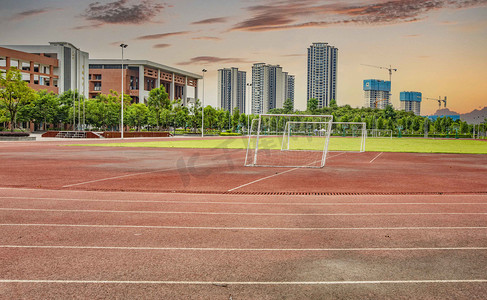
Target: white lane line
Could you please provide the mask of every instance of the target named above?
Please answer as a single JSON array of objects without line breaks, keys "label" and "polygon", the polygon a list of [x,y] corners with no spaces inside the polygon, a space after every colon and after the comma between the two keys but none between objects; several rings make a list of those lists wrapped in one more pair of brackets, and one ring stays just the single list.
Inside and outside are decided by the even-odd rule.
[{"label": "white lane line", "polygon": [[[87,184],[104,181],[129,177],[134,176],[149,174],[163,172],[177,170],[181,168],[175,167],[173,168],[161,169],[153,171],[142,172],[123,175],[112,177],[105,178],[94,180],[83,182],[66,185],[62,186],[62,188],[64,188],[82,185]],[[209,165],[214,165],[214,163],[204,163],[206,164],[201,164],[193,166],[191,167],[199,167]],[[201,156],[202,157],[222,156],[221,155],[223,154],[211,154],[213,155],[209,155]]]},{"label": "white lane line", "polygon": [[469,279],[447,280],[390,280],[356,281],[297,281],[279,282],[271,281],[229,281],[149,281],[97,280],[32,280],[10,279],[0,279],[0,283],[49,283],[72,284],[151,284],[174,285],[340,285],[375,284],[416,284],[421,283],[425,284],[432,283],[445,283],[487,283],[487,279]]},{"label": "white lane line", "polygon": [[295,168],[291,169],[278,173],[265,177],[253,181],[236,187],[228,190],[228,192],[236,190],[249,185],[265,180],[270,178],[284,174],[295,170],[299,169],[301,168]]},{"label": "white lane line", "polygon": [[[299,167],[295,167],[297,168],[294,168],[281,172],[268,176],[258,179],[253,181],[236,187],[228,190],[226,191],[230,192],[241,188],[258,182],[274,177],[290,172],[300,169],[303,169]],[[326,159],[328,159],[341,155],[346,154],[345,152],[338,154],[330,157]]]},{"label": "white lane line", "polygon": [[360,227],[358,228],[350,227],[286,227],[282,228],[278,227],[274,228],[270,227],[219,227],[211,226],[213,227],[197,226],[168,226],[146,225],[110,225],[88,224],[50,224],[32,223],[28,224],[16,223],[5,223],[0,225],[0,227],[14,227],[18,226],[23,227],[47,227],[98,228],[125,228],[148,229],[177,229],[200,230],[232,230],[255,231],[261,230],[264,231],[325,231],[368,230],[485,230],[487,227],[477,226],[478,227],[468,226],[462,226],[454,227],[450,226],[442,227],[394,227]]},{"label": "white lane line", "polygon": [[123,213],[132,214],[166,214],[201,215],[233,215],[256,216],[392,216],[415,215],[487,215],[487,212],[460,212],[456,213],[452,212],[445,213],[441,212],[415,213],[272,213],[228,212],[199,212],[195,211],[191,212],[183,211],[134,211],[112,210],[86,210],[64,209],[43,209],[21,208],[0,208],[0,211],[24,211],[47,212],[62,212],[85,213],[114,213],[125,214]]},{"label": "white lane line", "polygon": [[368,163],[370,163],[374,162],[379,156],[383,154],[383,152],[380,153],[374,158]]},{"label": "white lane line", "polygon": [[56,201],[79,202],[103,202],[126,203],[156,203],[179,204],[214,204],[237,205],[262,205],[285,206],[371,206],[394,205],[487,205],[487,202],[363,202],[365,203],[357,202],[352,203],[350,202],[290,202],[286,203],[280,202],[247,202],[213,201],[196,201],[162,200],[138,200],[104,199],[60,198],[34,197],[10,197],[0,197],[0,199],[11,200],[17,199],[20,200],[41,200]]},{"label": "white lane line", "polygon": [[424,247],[402,248],[397,247],[395,248],[222,248],[182,247],[128,247],[106,246],[70,246],[48,245],[0,245],[0,248],[29,249],[70,249],[77,250],[75,249],[92,250],[147,250],[170,251],[218,251],[241,252],[284,252],[288,251],[303,252],[331,252],[335,251],[339,252],[348,251],[354,252],[365,251],[443,251],[476,250],[487,250],[487,247]]}]

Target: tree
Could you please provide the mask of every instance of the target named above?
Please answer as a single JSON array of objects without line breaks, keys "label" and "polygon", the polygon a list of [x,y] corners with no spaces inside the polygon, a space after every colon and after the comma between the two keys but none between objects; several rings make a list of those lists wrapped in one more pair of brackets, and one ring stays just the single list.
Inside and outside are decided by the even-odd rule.
[{"label": "tree", "polygon": [[396,115],[396,112],[391,105],[387,105],[384,111],[384,114],[385,118],[390,119],[395,119]]},{"label": "tree", "polygon": [[156,122],[158,130],[160,129],[161,119],[161,115],[162,109],[169,109],[171,104],[167,93],[164,86],[150,90],[149,96],[147,100],[147,105],[150,110],[154,112],[153,116]]},{"label": "tree", "polygon": [[317,110],[318,106],[318,100],[316,98],[312,98],[308,100],[307,106],[307,110],[311,112],[313,112]]},{"label": "tree", "polygon": [[140,132],[141,127],[146,124],[149,110],[145,104],[143,103],[139,103],[137,104],[133,104],[128,107],[127,112],[127,124],[130,126],[136,126],[138,132],[139,130]]},{"label": "tree", "polygon": [[10,118],[10,123],[11,131],[13,132],[16,126],[16,121],[17,113],[25,106],[35,99],[36,95],[35,91],[31,88],[30,88],[26,82],[22,80],[22,76],[20,72],[17,68],[11,67],[7,73],[0,72],[0,100],[1,104],[7,112]]},{"label": "tree", "polygon": [[190,116],[191,126],[193,127],[193,131],[196,132],[197,130],[201,125],[201,118],[202,120],[201,112],[202,114],[201,104],[199,100],[200,99],[196,99],[194,104],[190,109]]},{"label": "tree", "polygon": [[284,103],[283,105],[284,113],[286,114],[290,114],[294,112],[294,104],[292,100],[291,99],[287,99]]},{"label": "tree", "polygon": [[46,130],[46,124],[53,123],[56,117],[57,113],[57,109],[59,106],[59,101],[57,95],[51,92],[49,93],[46,91],[39,91],[34,99],[28,106],[28,112],[30,121],[34,122],[38,127],[42,122],[42,130]]},{"label": "tree", "polygon": [[216,128],[216,110],[211,106],[209,105],[204,108],[204,114],[205,128],[214,129]]},{"label": "tree", "polygon": [[337,107],[337,103],[335,99],[331,99],[330,102],[330,107]]},{"label": "tree", "polygon": [[234,108],[232,116],[232,121],[231,119],[232,124],[232,128],[234,132],[237,126],[238,128],[239,123],[240,113],[238,108]]}]

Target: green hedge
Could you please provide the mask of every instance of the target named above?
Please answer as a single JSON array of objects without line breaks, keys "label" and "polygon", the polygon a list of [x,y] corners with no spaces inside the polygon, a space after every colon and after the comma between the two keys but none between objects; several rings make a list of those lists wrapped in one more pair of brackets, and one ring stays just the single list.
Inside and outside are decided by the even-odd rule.
[{"label": "green hedge", "polygon": [[220,132],[220,134],[218,135],[223,136],[239,136],[243,135],[241,133],[225,132]]}]

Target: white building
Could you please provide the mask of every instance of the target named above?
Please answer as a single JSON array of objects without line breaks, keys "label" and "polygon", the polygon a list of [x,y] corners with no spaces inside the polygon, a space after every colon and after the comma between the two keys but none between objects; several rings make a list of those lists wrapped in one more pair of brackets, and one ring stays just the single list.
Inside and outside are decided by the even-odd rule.
[{"label": "white building", "polygon": [[318,100],[318,108],[327,107],[332,99],[337,100],[336,96],[337,74],[337,69],[338,49],[325,43],[313,43],[308,49],[308,61],[307,84],[307,100],[313,98]]},{"label": "white building", "polygon": [[233,112],[234,108],[238,108],[240,113],[245,113],[246,103],[246,72],[240,71],[236,68],[233,67],[231,68],[218,69],[218,102],[221,108],[228,111]]},{"label": "white building", "polygon": [[295,93],[294,94],[295,89],[295,76],[293,75],[288,75],[286,72],[287,78],[287,82],[286,80],[287,85],[286,90],[287,90],[287,94],[286,95],[285,100],[289,100],[288,99],[292,101],[294,107]]},{"label": "white building", "polygon": [[58,80],[52,84],[57,85],[59,94],[69,90],[77,90],[88,99],[89,92],[89,81],[88,77],[89,71],[89,53],[82,51],[78,48],[70,43],[66,42],[49,42],[49,45],[2,45],[1,47],[29,53],[36,54],[56,59],[58,60],[59,66],[53,70],[54,75],[58,76]]},{"label": "white building", "polygon": [[286,72],[283,72],[282,68],[278,65],[270,65],[263,63],[255,63],[252,68],[252,108],[251,110],[252,114],[259,114],[266,113],[271,109],[278,108],[282,108],[285,101],[290,94],[294,96],[294,79],[291,85],[289,83],[289,77],[294,75],[290,75]]}]

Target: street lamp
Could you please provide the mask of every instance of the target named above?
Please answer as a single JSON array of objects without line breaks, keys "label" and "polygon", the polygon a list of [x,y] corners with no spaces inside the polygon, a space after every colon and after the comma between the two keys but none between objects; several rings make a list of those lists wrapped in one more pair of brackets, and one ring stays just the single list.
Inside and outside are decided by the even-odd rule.
[{"label": "street lamp", "polygon": [[202,101],[202,122],[201,137],[204,137],[204,76],[207,71],[208,70],[204,69],[202,70],[203,74],[203,80]]},{"label": "street lamp", "polygon": [[121,67],[122,71],[121,92],[121,139],[125,138],[124,137],[124,130],[123,121],[124,117],[123,113],[124,107],[123,101],[124,97],[124,69],[123,71],[124,64],[124,60],[123,51],[128,45],[122,43],[120,46],[122,50],[122,62]]}]

